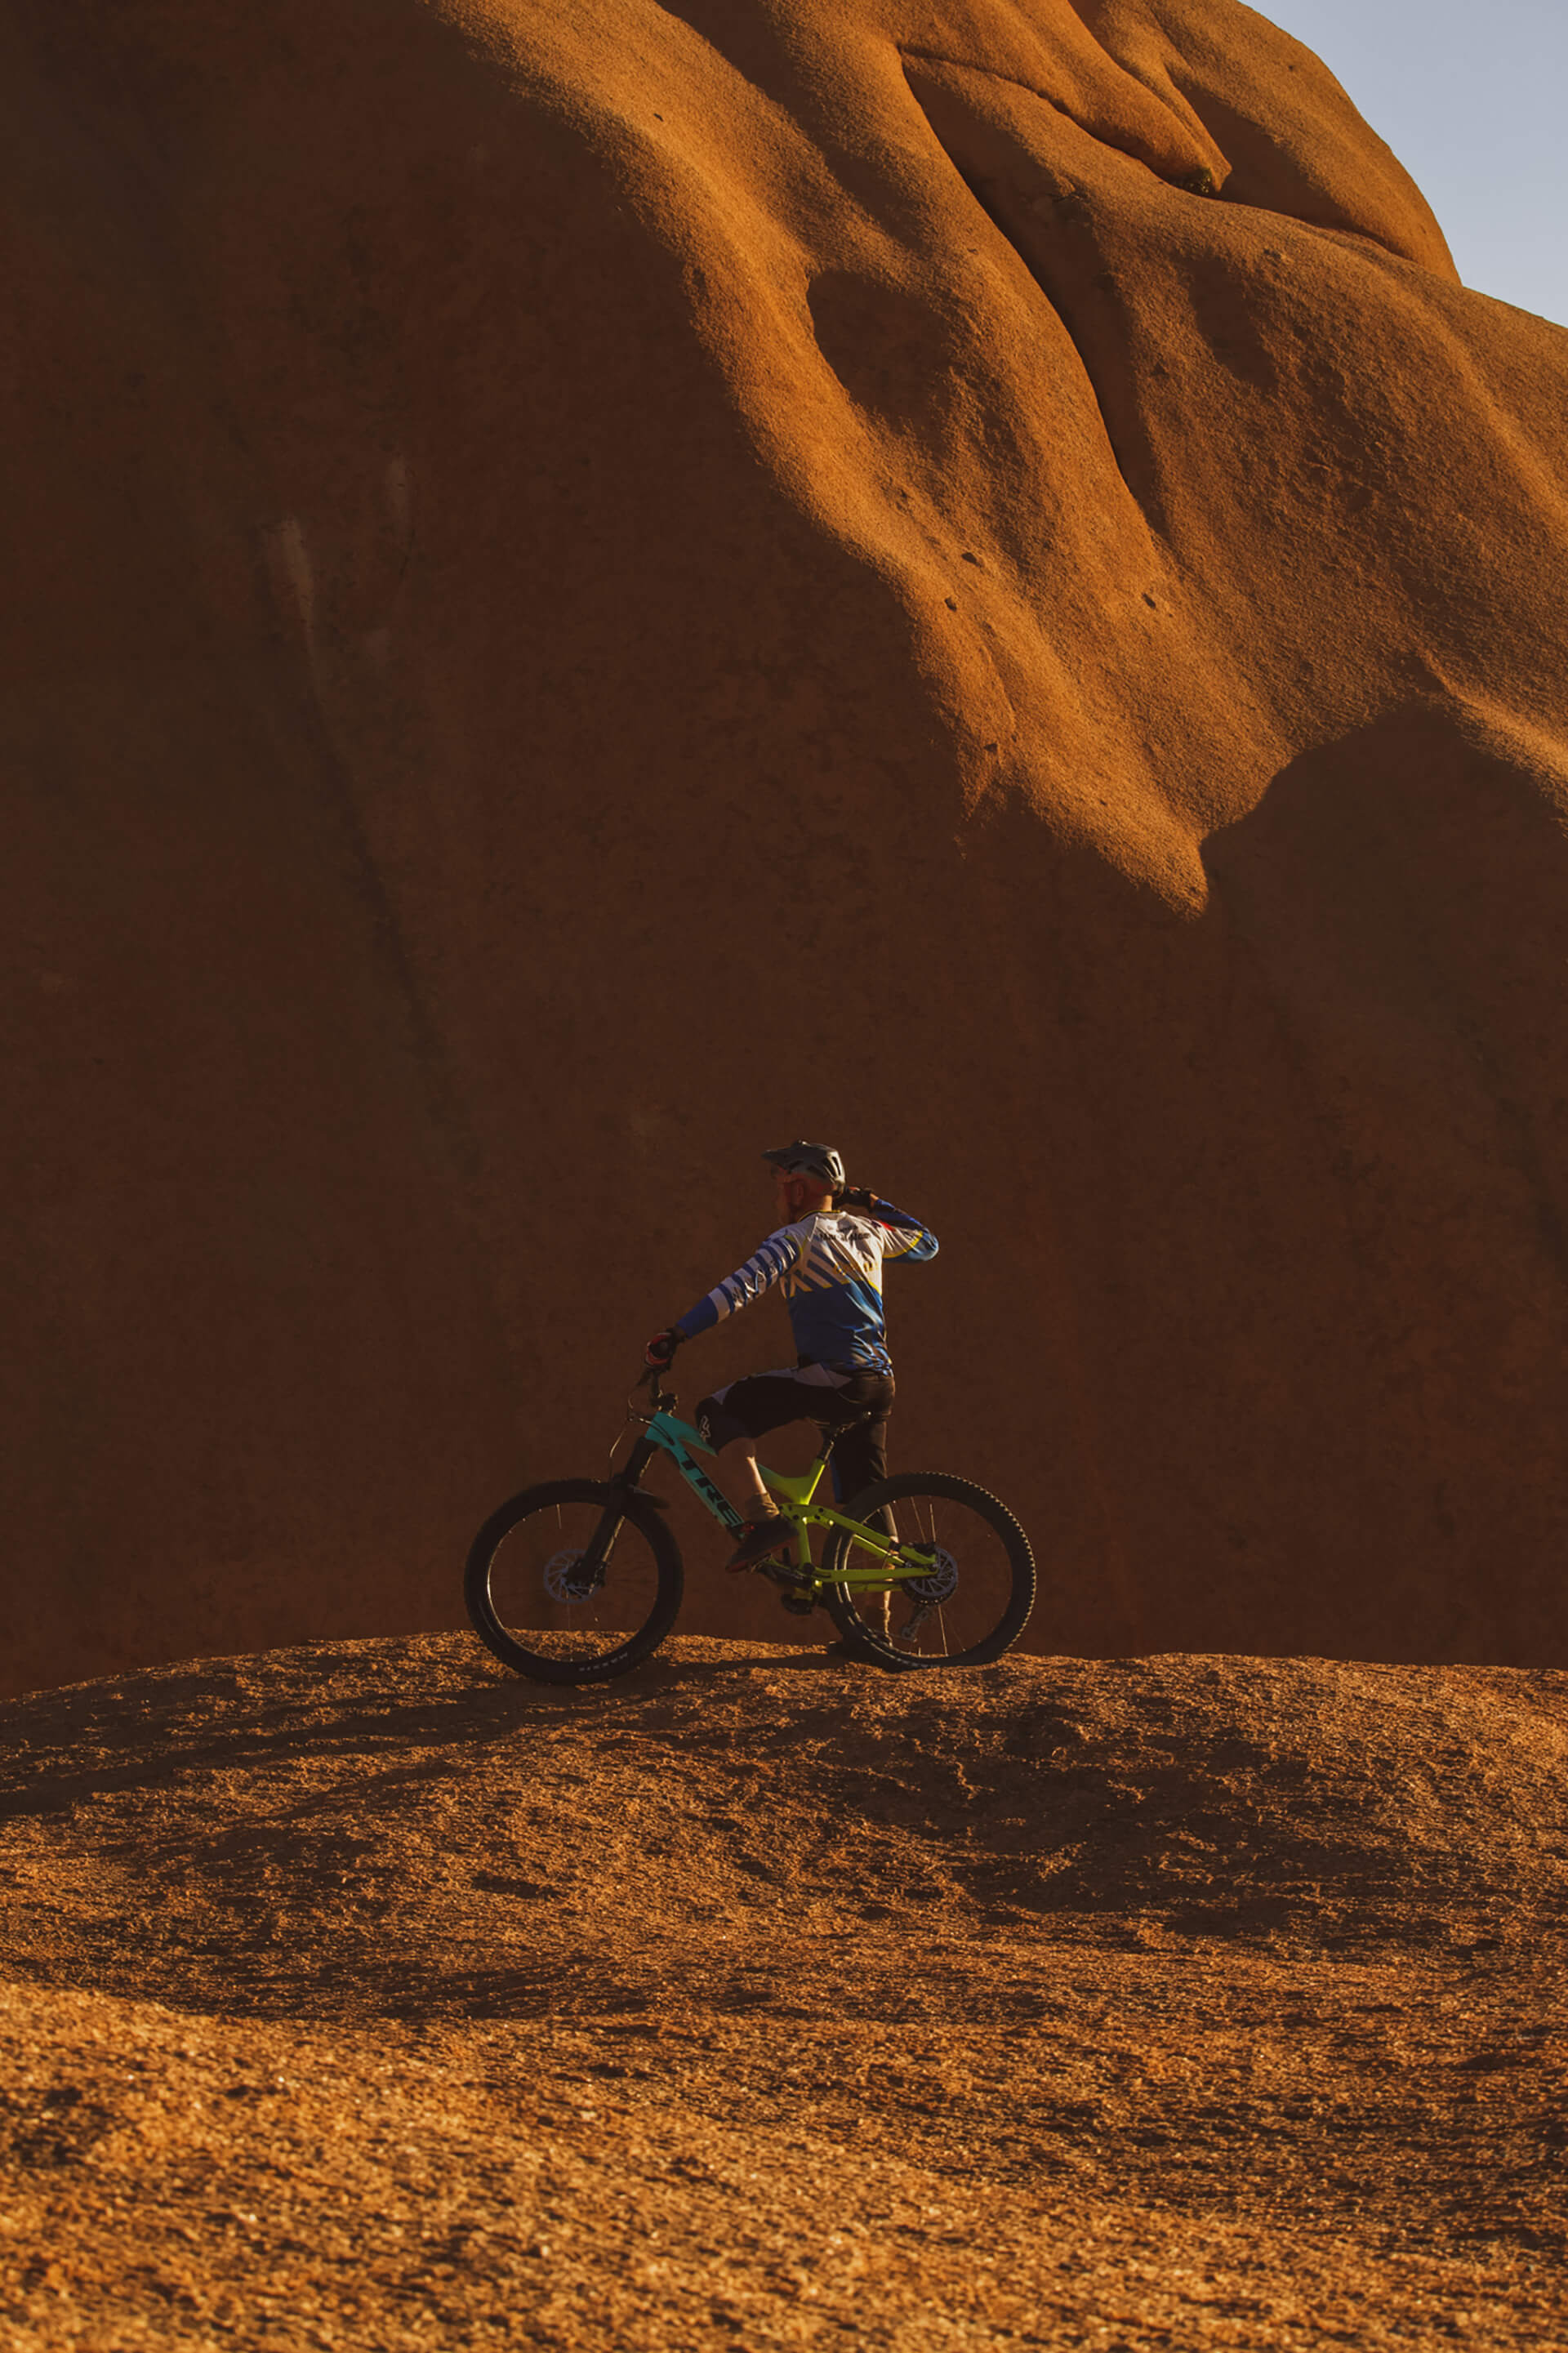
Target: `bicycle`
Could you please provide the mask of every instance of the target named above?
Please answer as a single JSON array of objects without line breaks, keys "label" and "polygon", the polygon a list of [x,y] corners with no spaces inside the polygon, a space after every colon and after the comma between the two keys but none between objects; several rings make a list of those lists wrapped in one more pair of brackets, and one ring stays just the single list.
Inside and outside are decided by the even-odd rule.
[{"label": "bicycle", "polygon": [[[736,1534],[741,1518],[695,1458],[715,1452],[694,1427],[679,1419],[657,1369],[639,1381],[628,1400],[627,1420],[645,1427],[620,1472],[600,1479],[538,1484],[511,1498],[488,1518],[470,1548],[465,1570],[465,1602],[475,1630],[496,1657],[524,1677],[561,1685],[610,1679],[642,1663],[670,1633],[683,1596],[684,1572],[679,1546],[661,1515],[668,1504],[640,1483],[657,1455],[665,1454],[725,1531]],[[789,1549],[758,1566],[781,1589],[784,1609],[803,1618],[824,1605],[851,1653],[890,1672],[978,1665],[999,1659],[1021,1635],[1035,1600],[1036,1569],[1027,1538],[1013,1514],[979,1486],[945,1473],[900,1472],[871,1486],[842,1512],[814,1500],[841,1430],[826,1430],[816,1459],[805,1474],[787,1475],[759,1466],[790,1530]],[[820,1563],[811,1555],[814,1530],[826,1531]],[[898,1534],[900,1514],[915,1533]]]}]

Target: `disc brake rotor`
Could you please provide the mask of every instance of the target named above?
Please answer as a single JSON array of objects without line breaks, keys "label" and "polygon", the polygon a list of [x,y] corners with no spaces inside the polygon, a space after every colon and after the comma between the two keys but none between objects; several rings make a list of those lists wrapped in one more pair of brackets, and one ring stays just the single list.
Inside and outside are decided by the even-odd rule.
[{"label": "disc brake rotor", "polygon": [[543,1577],[547,1591],[552,1599],[566,1606],[578,1606],[592,1599],[595,1589],[594,1580],[581,1577],[581,1566],[586,1556],[582,1547],[559,1551],[544,1566]]},{"label": "disc brake rotor", "polygon": [[959,1579],[958,1565],[953,1556],[942,1546],[934,1548],[934,1565],[931,1570],[920,1577],[900,1579],[899,1589],[928,1609],[939,1605],[949,1598],[956,1588]]}]

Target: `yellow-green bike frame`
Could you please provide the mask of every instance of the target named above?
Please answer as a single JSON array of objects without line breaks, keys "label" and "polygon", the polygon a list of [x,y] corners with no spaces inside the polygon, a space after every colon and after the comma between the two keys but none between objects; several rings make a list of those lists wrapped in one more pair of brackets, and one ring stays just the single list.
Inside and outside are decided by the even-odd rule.
[{"label": "yellow-green bike frame", "polygon": [[[840,1431],[827,1431],[815,1462],[802,1474],[785,1475],[759,1463],[759,1474],[780,1501],[781,1515],[791,1526],[791,1549],[763,1563],[763,1570],[809,1601],[818,1598],[828,1583],[864,1592],[889,1592],[905,1581],[931,1577],[937,1565],[936,1549],[894,1540],[852,1517],[814,1502]],[[657,1373],[648,1377],[649,1406],[646,1409],[632,1401],[630,1415],[647,1427],[616,1482],[640,1493],[643,1475],[658,1452],[667,1455],[714,1518],[733,1534],[741,1528],[741,1516],[694,1458],[716,1453],[697,1430],[674,1415],[675,1397],[660,1390]],[[859,1567],[845,1557],[827,1577],[812,1556],[810,1531],[817,1527],[848,1535],[867,1565]]]}]

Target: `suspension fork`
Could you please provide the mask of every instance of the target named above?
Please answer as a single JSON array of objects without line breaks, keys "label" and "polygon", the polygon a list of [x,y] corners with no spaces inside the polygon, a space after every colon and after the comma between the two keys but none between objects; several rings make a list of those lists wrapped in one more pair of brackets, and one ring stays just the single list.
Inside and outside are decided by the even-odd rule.
[{"label": "suspension fork", "polygon": [[[588,1547],[584,1566],[600,1582],[626,1515],[617,1502],[612,1501],[605,1508]],[[638,1488],[644,1472],[660,1450],[651,1440],[645,1437],[635,1445],[621,1473],[611,1482],[614,1487],[627,1490]]]}]

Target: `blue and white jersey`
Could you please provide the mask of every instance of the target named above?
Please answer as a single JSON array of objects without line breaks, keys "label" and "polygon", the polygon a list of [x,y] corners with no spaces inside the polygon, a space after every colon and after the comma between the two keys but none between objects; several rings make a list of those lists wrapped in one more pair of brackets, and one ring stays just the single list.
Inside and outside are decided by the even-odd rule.
[{"label": "blue and white jersey", "polygon": [[674,1329],[689,1339],[754,1301],[775,1283],[782,1285],[801,1358],[837,1367],[890,1373],[882,1295],[883,1261],[902,1257],[922,1261],[937,1255],[938,1240],[920,1221],[879,1200],[875,1210],[814,1214],[771,1234],[755,1253],[679,1319]]}]

